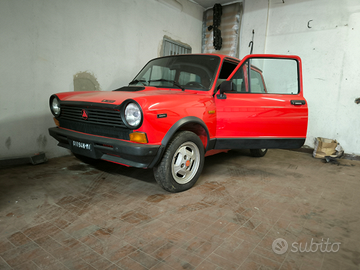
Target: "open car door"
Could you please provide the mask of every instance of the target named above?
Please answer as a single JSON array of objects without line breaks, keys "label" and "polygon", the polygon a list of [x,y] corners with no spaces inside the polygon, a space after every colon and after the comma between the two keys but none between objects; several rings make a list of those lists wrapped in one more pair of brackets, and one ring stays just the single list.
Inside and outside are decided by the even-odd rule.
[{"label": "open car door", "polygon": [[303,96],[303,92],[301,59],[296,56],[272,55],[247,55],[239,64],[226,81],[221,84],[220,89],[215,97],[217,117],[217,129],[215,149],[251,149],[274,148],[299,148],[304,144],[307,132],[308,114],[307,102]]}]

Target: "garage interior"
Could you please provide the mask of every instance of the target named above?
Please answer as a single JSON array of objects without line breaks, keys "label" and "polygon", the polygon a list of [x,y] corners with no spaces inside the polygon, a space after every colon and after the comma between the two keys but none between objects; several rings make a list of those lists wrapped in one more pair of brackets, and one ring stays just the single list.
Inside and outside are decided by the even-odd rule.
[{"label": "garage interior", "polygon": [[[245,0],[241,1],[183,0],[156,0],[54,1],[36,0],[20,1],[2,0],[0,4],[0,77],[0,269],[360,269],[359,188],[360,162],[359,88],[360,4],[357,0]],[[65,149],[59,147],[47,130],[55,125],[49,109],[49,96],[58,92],[92,90],[110,91],[128,84],[150,59],[164,55],[166,40],[182,46],[192,53],[210,52],[228,54],[241,58],[250,53],[249,43],[253,40],[253,53],[299,55],[303,62],[304,94],[309,106],[308,134],[303,151],[270,150],[264,158],[252,158],[247,150],[233,151],[207,157],[201,177],[192,189],[178,194],[167,193],[157,185],[151,170],[131,168],[103,162],[92,165],[81,162]],[[234,12],[230,30],[230,38],[223,41],[223,51],[213,50],[208,44],[210,34],[206,29],[208,17],[217,2]],[[311,156],[316,137],[336,139],[345,150],[345,157],[329,163]],[[285,239],[289,250],[278,255],[273,248],[276,239]]]}]

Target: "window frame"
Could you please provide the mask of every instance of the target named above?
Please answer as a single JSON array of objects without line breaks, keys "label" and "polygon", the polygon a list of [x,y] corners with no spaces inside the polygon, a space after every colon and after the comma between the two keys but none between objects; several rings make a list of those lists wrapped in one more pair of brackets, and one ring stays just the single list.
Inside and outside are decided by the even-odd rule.
[{"label": "window frame", "polygon": [[[285,95],[292,95],[294,96],[302,94],[302,73],[300,72],[301,68],[301,60],[298,56],[266,55],[249,55],[244,58],[234,70],[227,80],[232,81],[234,77],[239,70],[239,69],[243,69],[244,74],[245,85],[245,89],[248,89],[249,91],[242,92],[240,91],[231,91],[226,93],[237,94],[262,94]],[[298,93],[272,93],[267,91],[267,87],[261,70],[255,66],[251,65],[251,60],[254,59],[284,59],[296,61],[297,73],[297,79]],[[248,77],[250,66],[252,70],[256,69],[261,71],[261,76],[266,93],[255,93],[251,92],[251,71]],[[244,65],[248,66],[244,69]],[[250,63],[250,65],[249,64],[246,63]]]},{"label": "window frame", "polygon": [[192,52],[192,50],[191,46],[178,42],[166,37],[163,38],[162,51],[161,56],[168,56],[186,54],[191,54]]}]

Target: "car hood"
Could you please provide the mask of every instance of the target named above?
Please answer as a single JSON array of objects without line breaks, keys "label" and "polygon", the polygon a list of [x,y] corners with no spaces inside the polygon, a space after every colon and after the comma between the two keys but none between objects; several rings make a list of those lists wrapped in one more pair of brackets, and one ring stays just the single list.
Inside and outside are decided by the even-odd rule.
[{"label": "car hood", "polygon": [[186,96],[203,95],[207,95],[208,92],[199,93],[198,91],[183,91],[180,89],[164,89],[160,90],[154,87],[148,87],[144,90],[140,91],[102,91],[80,92],[70,92],[60,93],[56,95],[63,101],[84,102],[98,103],[118,105],[124,101],[128,99],[135,99],[133,100],[142,99],[148,97],[155,100],[159,99],[159,101],[164,98],[168,97],[177,98],[173,96]]}]

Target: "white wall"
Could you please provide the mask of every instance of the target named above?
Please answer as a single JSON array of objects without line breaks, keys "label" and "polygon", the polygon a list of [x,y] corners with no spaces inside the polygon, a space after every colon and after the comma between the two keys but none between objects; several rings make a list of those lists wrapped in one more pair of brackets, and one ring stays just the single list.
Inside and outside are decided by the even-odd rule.
[{"label": "white wall", "polygon": [[[360,154],[360,106],[353,101],[360,96],[360,67],[359,63],[360,55],[360,1],[356,0],[284,0],[268,0],[255,1],[245,0],[245,11],[242,24],[243,28],[241,44],[247,44],[251,38],[248,33],[252,27],[257,27],[261,30],[255,33],[255,42],[254,53],[296,54],[302,58],[303,68],[304,94],[308,102],[309,110],[309,124],[306,144],[313,147],[314,137],[324,137],[338,140],[348,154]],[[259,24],[259,20],[265,22],[264,18],[257,17],[258,15],[265,16],[268,14],[268,24]],[[243,45],[240,50],[240,55],[244,56],[249,52]],[[265,33],[262,37],[259,33]]]},{"label": "white wall", "polygon": [[240,53],[239,51],[240,58],[242,58],[250,53],[250,49],[249,44],[252,39],[252,32],[254,29],[254,42],[253,53],[257,53],[261,54],[265,52],[266,35],[268,18],[268,0],[243,0],[243,5],[244,9],[242,18],[240,34]]},{"label": "white wall", "polygon": [[[192,47],[193,53],[201,52],[201,41],[203,8],[186,0],[180,0],[181,6],[171,0],[159,2],[155,0],[79,0],[75,1],[67,0],[58,1],[38,0],[15,1],[11,0],[1,0],[0,6],[0,158],[8,158],[45,151],[49,158],[69,153],[56,145],[56,141],[48,135],[48,128],[54,126],[48,103],[49,96],[55,92],[73,91],[73,75],[82,71],[88,71],[94,74],[102,90],[111,90],[127,84],[147,61],[159,55],[162,40],[164,35],[188,44]],[[168,6],[162,2],[170,2]]]}]

